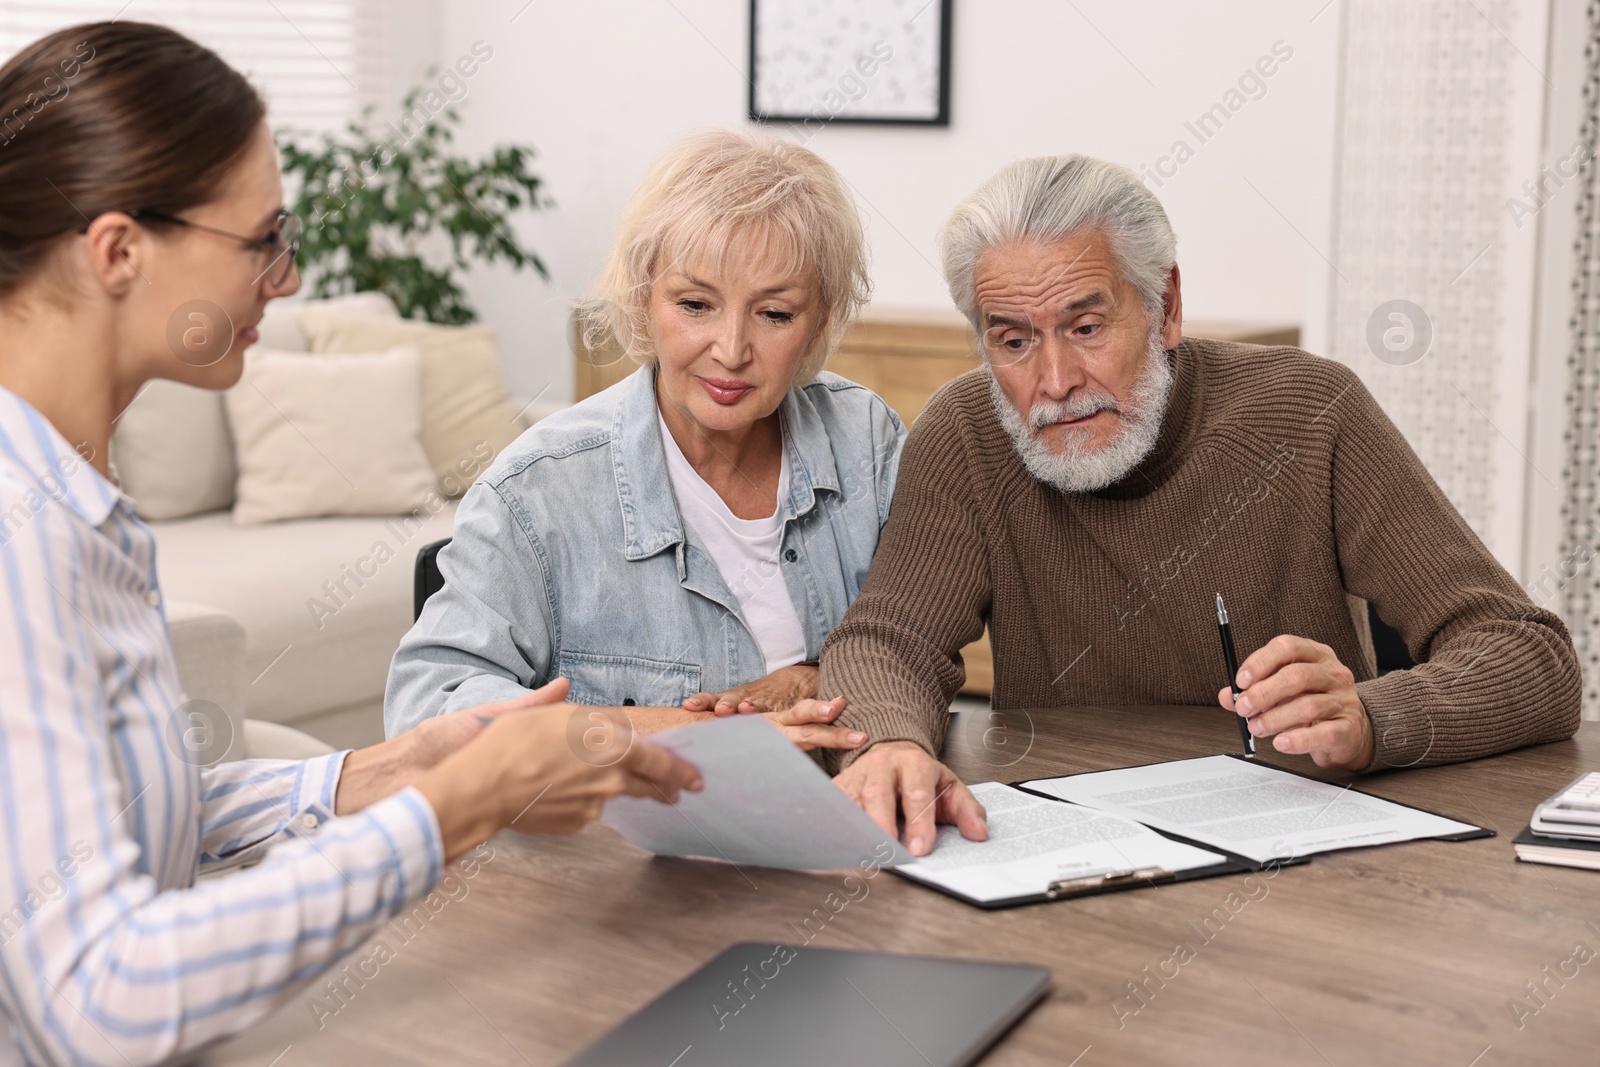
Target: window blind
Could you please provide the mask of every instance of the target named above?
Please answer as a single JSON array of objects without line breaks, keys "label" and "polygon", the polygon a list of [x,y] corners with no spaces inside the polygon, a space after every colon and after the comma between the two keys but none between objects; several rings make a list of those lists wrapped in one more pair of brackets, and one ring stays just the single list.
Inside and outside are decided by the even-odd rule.
[{"label": "window blind", "polygon": [[271,126],[318,131],[338,130],[370,103],[379,103],[387,91],[392,51],[388,12],[379,0],[61,0],[0,0],[0,63],[40,36],[73,24],[114,19],[166,24],[211,48],[250,78],[267,100]]}]

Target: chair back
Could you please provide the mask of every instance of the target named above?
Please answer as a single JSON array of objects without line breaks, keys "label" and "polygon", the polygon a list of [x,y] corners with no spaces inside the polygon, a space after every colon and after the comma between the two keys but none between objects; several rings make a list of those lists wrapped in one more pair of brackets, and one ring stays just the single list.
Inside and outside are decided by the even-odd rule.
[{"label": "chair back", "polygon": [[415,561],[413,598],[414,614],[414,622],[419,617],[428,598],[445,586],[437,561],[438,553],[452,538],[444,538],[425,545],[420,549]]},{"label": "chair back", "polygon": [[1390,671],[1407,669],[1416,666],[1401,635],[1381,619],[1369,602],[1368,607],[1369,619],[1378,675],[1382,676]]}]

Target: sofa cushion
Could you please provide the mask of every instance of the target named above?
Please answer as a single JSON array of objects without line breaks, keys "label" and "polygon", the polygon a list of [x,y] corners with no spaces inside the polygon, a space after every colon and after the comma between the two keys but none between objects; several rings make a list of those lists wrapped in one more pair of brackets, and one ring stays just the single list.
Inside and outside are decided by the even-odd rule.
[{"label": "sofa cushion", "polygon": [[232,506],[235,492],[235,456],[220,393],[165,380],[151,380],[118,418],[109,451],[124,490],[135,502],[139,515],[148,521],[178,518]]},{"label": "sofa cushion", "polygon": [[416,553],[423,544],[451,535],[456,504],[435,498],[439,511],[397,518],[330,518],[240,527],[226,511],[152,525],[157,540],[159,576],[166,598],[200,601],[234,614],[246,628],[245,705],[248,717],[291,724],[331,709],[363,701],[381,701],[391,657],[412,620],[412,580]]},{"label": "sofa cushion", "polygon": [[361,292],[320,299],[277,299],[269,302],[257,327],[259,344],[280,350],[305,352],[311,349],[310,340],[302,329],[298,318],[300,310],[307,307],[334,308],[349,314],[396,320],[400,318],[397,307],[389,297],[381,292]]},{"label": "sofa cushion", "polygon": [[390,321],[354,316],[326,306],[308,305],[300,309],[300,321],[317,353],[369,352],[414,343],[422,351],[422,442],[436,473],[440,495],[459,498],[504,447],[523,431],[518,412],[508,400],[495,330],[485,326],[447,326],[402,320]]},{"label": "sofa cushion", "polygon": [[403,515],[422,505],[434,490],[434,476],[420,439],[422,421],[421,358],[415,346],[403,345],[382,353],[323,356],[272,350],[258,344],[247,353],[243,379],[225,395],[235,445],[238,474],[234,520],[246,524],[335,515]]},{"label": "sofa cushion", "polygon": [[258,720],[246,720],[241,758],[250,759],[282,759],[304,760],[330,754],[336,750],[331,745],[290,727]]},{"label": "sofa cushion", "polygon": [[[125,491],[135,500],[139,515],[148,521],[182,518],[232,506],[235,498],[235,457],[222,394],[163,380],[151,380],[118,419],[109,452]],[[394,302],[380,292],[350,294],[321,301],[275,300],[268,303],[258,328],[261,346],[305,352],[310,346],[297,321],[298,309],[308,306],[338,308],[342,313],[399,320]]]}]

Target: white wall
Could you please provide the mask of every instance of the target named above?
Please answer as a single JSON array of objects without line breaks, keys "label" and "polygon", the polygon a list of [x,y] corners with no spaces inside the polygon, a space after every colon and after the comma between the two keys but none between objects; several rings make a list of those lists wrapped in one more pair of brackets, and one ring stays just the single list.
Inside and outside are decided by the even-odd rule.
[{"label": "white wall", "polygon": [[388,87],[378,112],[380,119],[388,120],[399,113],[398,103],[411,87],[424,80],[427,68],[441,65],[446,59],[442,54],[440,0],[389,0],[382,10],[388,16],[382,23],[388,38]]},{"label": "white wall", "polygon": [[[857,192],[872,245],[877,303],[896,306],[947,307],[947,295],[936,267],[935,232],[952,206],[1001,163],[1020,156],[1081,150],[1135,166],[1152,165],[1182,138],[1196,153],[1157,188],[1176,226],[1190,318],[1294,321],[1306,324],[1315,343],[1326,292],[1320,249],[1325,249],[1337,21],[1319,0],[1237,0],[1199,5],[1179,0],[1121,3],[1110,0],[957,0],[954,27],[952,123],[948,129],[832,126],[817,133],[808,144],[838,167]],[[480,271],[469,288],[485,318],[502,329],[511,385],[520,394],[570,399],[572,379],[565,329],[568,301],[585,290],[605,254],[622,203],[655,155],[684,132],[709,125],[745,126],[747,0],[439,0],[438,52],[446,62],[483,39],[495,53],[470,86],[464,145],[472,150],[511,140],[533,143],[555,207],[519,221],[518,231],[552,268],[548,286],[529,273]],[[1217,102],[1277,40],[1292,50],[1292,57],[1203,145],[1184,125]]]}]

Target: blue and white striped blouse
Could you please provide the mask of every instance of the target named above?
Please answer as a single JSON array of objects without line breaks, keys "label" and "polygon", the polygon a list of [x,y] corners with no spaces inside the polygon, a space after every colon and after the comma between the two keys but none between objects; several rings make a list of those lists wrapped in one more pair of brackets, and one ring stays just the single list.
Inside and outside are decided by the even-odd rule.
[{"label": "blue and white striped blouse", "polygon": [[[135,1067],[196,1050],[265,1017],[434,885],[442,869],[442,844],[432,808],[416,789],[407,789],[352,816],[333,817],[334,796],[345,753],[307,761],[242,761],[203,770],[185,759],[172,718],[183,701],[157,584],[154,539],[126,496],[102,476],[32,406],[0,387],[0,1016],[25,1061]],[[256,866],[197,884],[196,874],[222,861],[264,853]]]}]

